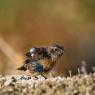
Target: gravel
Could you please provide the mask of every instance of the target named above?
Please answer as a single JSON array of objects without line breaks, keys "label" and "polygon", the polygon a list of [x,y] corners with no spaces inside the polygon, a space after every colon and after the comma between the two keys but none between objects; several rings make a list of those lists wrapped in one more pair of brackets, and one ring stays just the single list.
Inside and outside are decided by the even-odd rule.
[{"label": "gravel", "polygon": [[4,76],[0,75],[0,95],[95,95],[95,74],[90,74],[88,75],[78,75],[71,77],[63,78],[65,77],[59,77],[44,79],[43,77],[39,76],[38,75],[39,79],[34,78],[29,76],[21,75],[8,75]]}]

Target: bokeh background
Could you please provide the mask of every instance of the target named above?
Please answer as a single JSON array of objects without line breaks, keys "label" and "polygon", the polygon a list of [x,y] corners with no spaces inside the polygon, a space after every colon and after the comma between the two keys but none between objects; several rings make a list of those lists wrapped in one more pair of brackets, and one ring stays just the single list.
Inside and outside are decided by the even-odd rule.
[{"label": "bokeh background", "polygon": [[95,0],[0,0],[0,74],[21,74],[20,72],[15,69],[20,66],[22,63],[25,57],[24,55],[26,51],[28,51],[31,47],[36,46],[48,46],[54,43],[57,43],[64,46],[66,51],[64,55],[58,64],[57,63],[54,69],[54,71],[59,75],[67,75],[68,71],[72,71],[73,75],[78,73],[78,69],[81,64],[82,63],[86,63],[87,71],[87,73],[90,72],[95,65]]}]

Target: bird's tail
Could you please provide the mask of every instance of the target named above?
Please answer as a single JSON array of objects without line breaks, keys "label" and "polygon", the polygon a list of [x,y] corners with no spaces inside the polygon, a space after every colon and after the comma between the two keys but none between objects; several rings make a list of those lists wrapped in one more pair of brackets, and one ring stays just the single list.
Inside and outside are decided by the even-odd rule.
[{"label": "bird's tail", "polygon": [[21,70],[26,71],[27,70],[23,64],[21,67],[17,68],[17,70]]}]

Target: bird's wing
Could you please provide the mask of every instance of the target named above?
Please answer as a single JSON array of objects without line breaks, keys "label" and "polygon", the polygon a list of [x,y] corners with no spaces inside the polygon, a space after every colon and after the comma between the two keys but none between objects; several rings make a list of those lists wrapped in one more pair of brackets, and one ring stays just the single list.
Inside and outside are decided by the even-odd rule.
[{"label": "bird's wing", "polygon": [[38,72],[42,72],[43,70],[43,66],[40,62],[39,64],[39,61],[34,61],[36,62],[32,62],[32,67],[33,71]]}]

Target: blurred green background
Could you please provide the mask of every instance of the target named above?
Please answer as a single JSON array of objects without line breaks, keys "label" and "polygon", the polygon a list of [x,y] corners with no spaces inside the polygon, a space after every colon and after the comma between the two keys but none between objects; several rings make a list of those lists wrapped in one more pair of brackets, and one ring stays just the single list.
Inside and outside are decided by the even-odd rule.
[{"label": "blurred green background", "polygon": [[60,44],[64,46],[66,51],[63,58],[60,61],[55,67],[54,69],[58,75],[64,75],[69,73],[67,72],[71,69],[73,74],[76,74],[79,66],[82,60],[85,60],[87,64],[88,69],[88,73],[90,71],[92,66],[95,66],[95,0],[0,0],[0,37],[1,41],[0,48],[0,73],[3,74],[21,74],[15,69],[20,65],[21,65],[24,59],[24,55],[27,50],[34,46],[48,46],[54,43],[56,43]]}]

